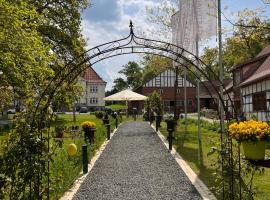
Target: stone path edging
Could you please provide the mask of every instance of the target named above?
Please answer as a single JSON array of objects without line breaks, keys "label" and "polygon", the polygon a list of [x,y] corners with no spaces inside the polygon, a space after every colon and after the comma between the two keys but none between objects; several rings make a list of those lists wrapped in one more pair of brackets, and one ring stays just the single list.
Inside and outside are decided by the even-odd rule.
[{"label": "stone path edging", "polygon": [[[198,176],[191,168],[186,162],[177,152],[173,146],[171,153],[171,154],[174,158],[178,164],[184,172],[188,178],[197,190],[201,196],[204,200],[217,200],[215,196],[213,194],[207,187],[200,179]],[[161,133],[159,130],[157,133],[159,137],[168,150],[170,148],[166,139]],[[150,126],[155,130],[156,130],[154,126],[155,125]]]},{"label": "stone path edging", "polygon": [[[110,140],[105,140],[101,147],[98,150],[95,154],[95,156],[93,157],[88,165],[88,173],[85,174],[84,175],[82,170],[80,173],[81,176],[76,180],[75,181],[72,187],[67,191],[65,193],[60,199],[61,200],[72,200],[73,197],[76,193],[81,185],[84,181],[88,174],[90,173],[96,162],[106,147]],[[117,130],[122,124],[122,123],[118,125],[118,128],[115,128],[113,132],[111,134],[111,138],[112,138]]]}]

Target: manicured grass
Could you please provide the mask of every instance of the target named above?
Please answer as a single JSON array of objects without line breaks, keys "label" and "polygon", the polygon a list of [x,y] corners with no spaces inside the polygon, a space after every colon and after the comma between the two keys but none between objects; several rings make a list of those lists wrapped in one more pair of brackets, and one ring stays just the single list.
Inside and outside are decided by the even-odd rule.
[{"label": "manicured grass", "polygon": [[[198,155],[200,150],[198,146],[197,127],[194,120],[188,120],[188,131],[186,135],[184,132],[184,124],[182,119],[178,123],[177,130],[174,134],[175,139],[173,143],[174,147],[177,151],[190,166],[193,170],[208,187],[214,192],[215,192],[213,188],[217,183],[214,181],[216,177],[214,168],[212,164],[216,163],[217,157],[217,153],[210,156],[206,155],[211,151],[211,147],[220,147],[220,134],[216,131],[211,131],[217,129],[213,126],[211,126],[207,123],[204,124],[201,130],[202,130],[201,136],[202,140],[201,150],[203,157],[203,165],[200,165]],[[269,184],[270,176],[270,169],[265,169],[265,173],[261,175],[256,174],[254,180],[254,186],[258,189],[256,190],[257,194],[255,199],[262,200],[270,199],[270,182]],[[160,131],[167,137],[166,123],[162,122]],[[267,149],[267,155],[270,155],[270,151]]]},{"label": "manicured grass", "polygon": [[112,104],[114,105],[106,106],[106,108],[111,108],[113,110],[126,110],[126,105],[120,104]]}]

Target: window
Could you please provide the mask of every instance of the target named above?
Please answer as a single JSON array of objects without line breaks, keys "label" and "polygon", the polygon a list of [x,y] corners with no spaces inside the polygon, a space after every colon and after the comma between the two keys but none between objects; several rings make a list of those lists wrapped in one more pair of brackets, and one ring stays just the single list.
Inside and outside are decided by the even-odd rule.
[{"label": "window", "polygon": [[266,100],[266,92],[259,92],[261,93],[256,93],[252,95],[252,101],[253,107],[253,111],[263,111],[267,109]]},{"label": "window", "polygon": [[98,91],[98,86],[94,85],[90,85],[90,93],[97,93]]},{"label": "window", "polygon": [[164,107],[166,107],[170,106],[170,101],[164,101]]},{"label": "window", "polygon": [[97,104],[98,102],[98,98],[94,97],[93,97],[91,98],[90,99],[90,104]]},{"label": "window", "polygon": [[184,105],[184,101],[182,100],[178,100],[177,102],[177,106],[183,106]]},{"label": "window", "polygon": [[188,105],[191,105],[189,106],[193,105],[193,103],[192,99],[188,99]]},{"label": "window", "polygon": [[163,94],[163,89],[159,89],[158,92],[161,94]]},{"label": "window", "polygon": [[177,94],[180,94],[181,90],[180,88],[177,88]]}]

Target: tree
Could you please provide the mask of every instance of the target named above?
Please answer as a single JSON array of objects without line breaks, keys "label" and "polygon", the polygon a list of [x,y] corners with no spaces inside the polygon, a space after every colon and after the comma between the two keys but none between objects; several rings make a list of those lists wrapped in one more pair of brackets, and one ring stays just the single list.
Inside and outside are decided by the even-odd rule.
[{"label": "tree", "polygon": [[[37,25],[36,21],[40,17],[34,8],[24,1],[14,1],[0,0],[0,7],[1,11],[0,24],[0,71],[2,71],[0,86],[1,90],[6,90],[6,92],[0,93],[0,99],[5,98],[1,95],[10,96],[7,98],[13,98],[14,92],[16,92],[18,96],[24,99],[30,97],[42,86],[44,79],[53,76],[53,71],[48,67],[50,62],[54,62],[54,56],[49,53],[50,45],[43,42],[43,39],[37,31]],[[6,88],[9,88],[10,93],[7,92]]]},{"label": "tree", "polygon": [[126,83],[129,88],[135,88],[141,85],[142,81],[141,76],[142,78],[142,69],[137,63],[133,61],[129,61],[126,65],[122,66],[123,68],[123,69],[119,71],[119,73],[125,75],[126,79]]},{"label": "tree", "polygon": [[[238,21],[235,23],[242,26],[236,26],[232,37],[227,38],[224,47],[224,65],[229,68],[233,66],[244,62],[249,59],[254,58],[264,47],[268,45],[270,41],[269,31],[263,27],[270,27],[270,21],[267,19],[260,18],[258,13],[255,11],[251,11],[246,9],[243,11],[238,13]],[[252,26],[257,28],[246,28]]]},{"label": "tree", "polygon": [[179,0],[162,0],[161,3],[157,4],[153,7],[146,7],[146,11],[148,16],[148,19],[149,21],[154,23],[155,25],[159,27],[158,32],[155,30],[155,34],[157,34],[158,33],[160,36],[169,40],[172,40],[170,39],[171,31],[171,16],[176,13],[179,4]]},{"label": "tree", "polygon": [[153,78],[161,72],[166,69],[173,66],[172,61],[170,59],[155,55],[151,55],[147,54],[148,55],[144,55],[143,59],[141,62],[141,63],[144,67],[143,66],[142,77],[142,83],[146,83],[148,81]]},{"label": "tree", "polygon": [[127,88],[128,86],[127,82],[122,78],[117,78],[114,80],[114,84],[113,89],[118,92],[123,90]]}]

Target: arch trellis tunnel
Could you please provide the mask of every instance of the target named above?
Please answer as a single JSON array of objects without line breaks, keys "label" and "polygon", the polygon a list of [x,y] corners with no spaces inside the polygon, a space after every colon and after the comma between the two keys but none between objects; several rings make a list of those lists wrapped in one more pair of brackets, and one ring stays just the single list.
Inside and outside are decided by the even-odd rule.
[{"label": "arch trellis tunnel", "polygon": [[[69,80],[70,83],[74,81],[87,67],[86,63],[93,65],[101,61],[117,56],[131,54],[150,54],[168,58],[172,60],[180,66],[184,67],[198,79],[205,88],[211,97],[215,94],[218,98],[224,109],[226,115],[230,113],[226,106],[223,98],[219,91],[221,86],[225,91],[225,87],[217,74],[213,71],[211,67],[206,64],[194,54],[188,51],[183,48],[170,43],[136,36],[133,29],[133,25],[131,20],[130,25],[130,33],[127,37],[117,40],[99,45],[86,51],[70,62],[60,71],[56,73],[40,96],[39,102],[37,108],[39,108],[40,102],[46,96],[48,99],[46,106],[43,107],[45,112],[55,92],[65,80]],[[208,80],[215,93],[210,91],[206,85],[201,81]],[[235,111],[231,97],[227,95],[228,100],[232,106],[232,110]],[[192,71],[191,67],[194,67],[199,73]],[[235,112],[235,118],[237,121],[237,112]],[[209,73],[207,74],[205,71],[206,68]],[[220,85],[217,87],[216,81]],[[77,61],[78,65],[73,63]]]},{"label": "arch trellis tunnel", "polygon": [[[121,39],[99,45],[88,50],[64,66],[61,71],[56,72],[53,78],[48,79],[49,81],[47,85],[37,98],[37,101],[35,109],[31,114],[31,121],[30,132],[38,130],[40,134],[42,138],[42,130],[44,127],[44,120],[47,127],[50,126],[51,118],[52,116],[48,114],[48,108],[55,94],[63,83],[73,83],[79,75],[87,68],[87,64],[93,65],[103,60],[122,55],[131,54],[149,54],[156,55],[168,58],[172,60],[180,66],[182,66],[195,76],[205,87],[210,96],[216,95],[223,107],[226,115],[230,113],[225,104],[223,97],[220,92],[221,86],[225,91],[225,86],[219,78],[217,74],[214,73],[210,66],[206,65],[203,61],[190,52],[181,47],[175,45],[171,43],[140,37],[134,34],[134,28],[132,22],[130,22],[130,32],[128,36]],[[221,149],[227,145],[232,153],[232,142],[223,141],[226,134],[222,133],[221,136]],[[202,82],[207,79],[214,90],[214,93],[207,89],[207,86]],[[234,105],[228,94],[227,98],[230,102],[230,105]],[[229,160],[231,161],[233,155],[231,152]],[[216,86],[216,82],[219,82],[219,87]],[[238,155],[240,154],[240,150],[238,148]],[[191,69],[196,69],[196,73]],[[219,118],[221,118],[221,113],[219,113]],[[233,163],[231,163],[231,168],[233,168]],[[233,185],[233,175],[231,179]],[[235,114],[235,118],[237,121],[237,117]],[[205,72],[207,68],[208,73]],[[48,179],[48,185],[50,180]]]}]

